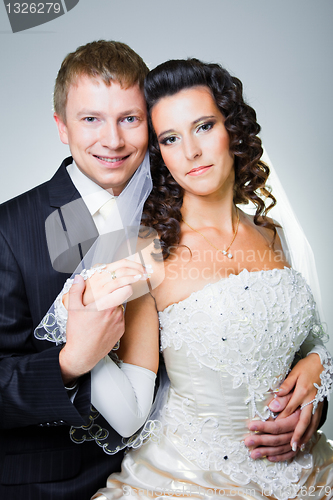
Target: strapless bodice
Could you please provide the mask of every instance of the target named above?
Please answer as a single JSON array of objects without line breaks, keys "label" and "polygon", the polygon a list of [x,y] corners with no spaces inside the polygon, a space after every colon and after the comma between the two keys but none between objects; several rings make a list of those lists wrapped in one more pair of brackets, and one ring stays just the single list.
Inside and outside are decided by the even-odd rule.
[{"label": "strapless bodice", "polygon": [[[248,459],[248,451],[242,441],[248,431],[246,424],[249,419],[256,418],[266,419],[271,415],[267,405],[273,396],[273,392],[286,376],[296,352],[315,324],[316,312],[312,294],[303,277],[291,268],[255,272],[242,271],[239,275],[231,275],[226,279],[206,286],[180,302],[171,305],[159,314],[161,337],[161,347],[171,384],[163,415],[163,422],[169,437],[180,452],[188,459],[195,462],[203,469],[223,470],[239,482],[253,476],[258,463]],[[295,460],[293,470],[289,469],[289,474],[297,476],[303,467],[312,466],[305,457],[300,467]],[[271,470],[272,480],[275,474],[276,464],[268,464],[267,471]]]}]

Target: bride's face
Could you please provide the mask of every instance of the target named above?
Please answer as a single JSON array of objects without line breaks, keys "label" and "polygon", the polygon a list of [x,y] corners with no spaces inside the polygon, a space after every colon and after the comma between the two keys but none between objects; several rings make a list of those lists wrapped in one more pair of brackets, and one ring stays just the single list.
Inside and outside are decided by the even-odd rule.
[{"label": "bride's face", "polygon": [[157,136],[161,153],[165,164],[176,181],[189,193],[206,196],[218,192],[222,192],[233,190],[234,180],[234,157],[229,151],[229,137],[224,124],[224,118],[217,106],[209,88],[204,86],[200,86],[182,90],[176,94],[162,98],[153,108],[151,113],[153,126]]}]

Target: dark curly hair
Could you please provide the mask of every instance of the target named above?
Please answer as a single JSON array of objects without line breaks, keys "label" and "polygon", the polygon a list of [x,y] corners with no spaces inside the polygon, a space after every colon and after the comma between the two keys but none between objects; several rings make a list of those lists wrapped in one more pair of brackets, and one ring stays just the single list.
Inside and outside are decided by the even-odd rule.
[{"label": "dark curly hair", "polygon": [[[234,194],[234,204],[240,203],[247,204],[250,200],[256,207],[256,212],[254,216],[254,223],[268,228],[273,231],[273,243],[276,235],[276,225],[266,218],[267,212],[276,204],[276,200],[265,186],[269,173],[269,167],[260,160],[263,153],[261,141],[258,135],[260,127],[256,120],[256,114],[253,108],[246,104],[243,98],[243,90],[241,81],[231,75],[218,64],[209,64],[192,58],[185,60],[170,60],[158,66],[147,75],[144,87],[149,117],[151,169],[153,181],[153,189],[144,207],[142,223],[155,229],[160,236],[164,260],[169,256],[172,248],[180,243],[180,235],[181,209],[183,201],[183,190],[170,174],[163,161],[158,145],[158,141],[151,122],[151,111],[155,104],[164,97],[173,95],[184,89],[199,86],[205,86],[209,88],[221,113],[225,119],[225,127],[229,136],[230,152],[234,154],[235,181]],[[271,200],[271,204],[267,207],[258,193]]]}]

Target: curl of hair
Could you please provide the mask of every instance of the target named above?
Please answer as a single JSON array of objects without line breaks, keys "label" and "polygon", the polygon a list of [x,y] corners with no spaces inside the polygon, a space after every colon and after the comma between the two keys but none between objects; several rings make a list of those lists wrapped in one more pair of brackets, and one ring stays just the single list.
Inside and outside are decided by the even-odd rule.
[{"label": "curl of hair", "polygon": [[[181,209],[183,201],[183,190],[170,174],[163,161],[159,148],[158,141],[151,122],[151,111],[155,104],[164,97],[173,95],[184,89],[199,86],[205,86],[209,88],[216,103],[225,120],[224,124],[229,136],[229,148],[234,157],[235,178],[234,199],[234,204],[247,204],[252,201],[256,208],[254,223],[272,230],[274,243],[277,225],[270,221],[266,216],[268,212],[277,202],[266,186],[266,182],[269,175],[269,167],[260,159],[263,153],[261,140],[258,136],[261,126],[257,123],[255,110],[244,101],[242,84],[240,80],[230,75],[227,70],[216,64],[204,63],[194,58],[185,60],[170,60],[158,66],[149,73],[145,81],[145,94],[149,117],[151,166],[153,182],[153,189],[145,205],[143,213],[143,224],[154,228],[160,236],[164,260],[169,257],[171,248],[179,244],[180,236]],[[262,197],[270,199],[271,203],[267,208]]]}]

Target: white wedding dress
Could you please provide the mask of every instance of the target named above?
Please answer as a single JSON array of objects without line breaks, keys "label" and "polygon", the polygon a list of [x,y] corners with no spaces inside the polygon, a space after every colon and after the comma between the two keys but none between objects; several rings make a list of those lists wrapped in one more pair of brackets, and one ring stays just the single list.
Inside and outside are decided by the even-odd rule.
[{"label": "white wedding dress", "polygon": [[[109,476],[106,488],[102,488],[93,498],[116,499],[130,497],[145,499],[158,498],[186,498],[209,499],[228,498],[252,500],[270,497],[285,500],[289,498],[317,498],[328,499],[333,497],[333,447],[319,431],[308,444],[303,452],[299,451],[295,458],[289,462],[271,463],[266,459],[252,460],[243,442],[244,436],[249,433],[246,423],[253,418],[267,419],[270,414],[267,405],[272,398],[272,391],[277,388],[286,376],[296,353],[306,338],[308,351],[316,344],[320,329],[311,292],[303,277],[293,269],[285,268],[251,273],[246,270],[203,288],[182,301],[171,305],[159,314],[162,349],[170,384],[159,420],[149,420],[144,427],[150,431],[150,439],[138,449],[131,449],[124,458],[121,472]],[[327,373],[332,372],[331,359],[320,344],[318,350]]]}]

